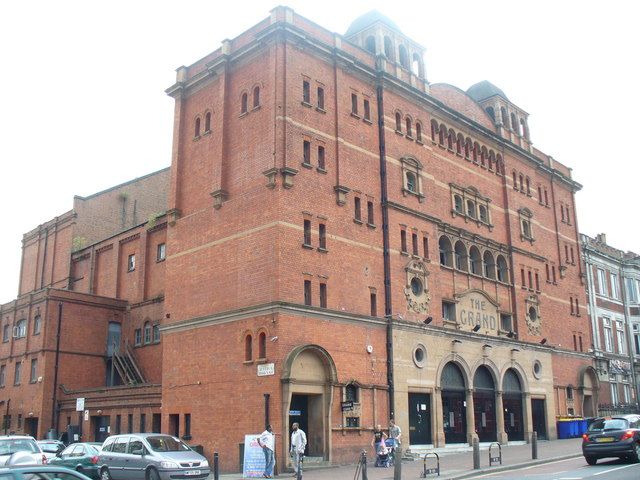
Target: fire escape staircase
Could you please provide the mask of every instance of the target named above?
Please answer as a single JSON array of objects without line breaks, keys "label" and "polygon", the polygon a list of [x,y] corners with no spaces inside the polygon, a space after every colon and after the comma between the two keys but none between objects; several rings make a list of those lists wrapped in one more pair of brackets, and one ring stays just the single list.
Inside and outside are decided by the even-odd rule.
[{"label": "fire escape staircase", "polygon": [[113,356],[113,364],[124,385],[134,385],[146,383],[146,380],[134,357],[133,353],[128,346],[125,347],[123,352],[114,351]]}]

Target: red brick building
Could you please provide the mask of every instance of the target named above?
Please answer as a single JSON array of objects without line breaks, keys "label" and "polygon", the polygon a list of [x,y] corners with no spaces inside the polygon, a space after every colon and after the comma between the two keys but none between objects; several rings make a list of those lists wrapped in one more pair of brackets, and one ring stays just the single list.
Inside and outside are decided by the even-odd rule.
[{"label": "red brick building", "polygon": [[[274,424],[278,466],[287,467],[289,425],[296,420],[308,434],[310,462],[351,463],[370,442],[373,427],[394,418],[403,431],[403,448],[483,441],[528,440],[535,430],[539,437],[554,438],[556,414],[592,412],[598,382],[587,349],[591,343],[573,195],[581,186],[572,179],[571,170],[533,147],[525,111],[489,82],[478,83],[465,92],[448,84],[428,84],[421,46],[405,36],[394,23],[374,11],[356,20],[344,35],[334,34],[281,6],[264,20],[193,65],[178,68],[176,83],[166,91],[176,100],[173,156],[165,211],[151,208],[152,226],[139,213],[138,224],[95,237],[82,233],[86,242],[69,255],[76,236],[69,232],[56,260],[62,264],[39,285],[42,237],[24,255],[22,298],[49,286],[96,296],[103,312],[99,357],[102,378],[120,379],[110,372],[126,347],[144,375],[125,386],[104,382],[90,391],[65,389],[61,407],[72,424],[75,398],[88,398],[94,433],[158,428],[204,447],[205,453],[219,452],[223,470],[237,471],[245,434],[259,433],[267,422]],[[107,207],[117,222],[132,202],[118,199]],[[119,339],[117,355],[108,353],[109,324]],[[3,324],[17,321],[16,306],[3,306]],[[0,363],[14,364],[1,345]]]}]

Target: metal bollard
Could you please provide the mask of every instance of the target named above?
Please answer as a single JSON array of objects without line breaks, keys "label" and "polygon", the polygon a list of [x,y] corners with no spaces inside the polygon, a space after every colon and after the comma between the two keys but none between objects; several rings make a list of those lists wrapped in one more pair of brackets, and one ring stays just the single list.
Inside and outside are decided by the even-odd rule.
[{"label": "metal bollard", "polygon": [[363,449],[361,457],[362,469],[362,480],[368,480],[367,469],[367,460],[366,451],[364,450]]},{"label": "metal bollard", "polygon": [[472,442],[473,450],[473,468],[476,469],[480,469],[480,459],[479,440],[475,437]]},{"label": "metal bollard", "polygon": [[303,454],[300,454],[299,456],[297,472],[297,480],[302,480],[303,459],[304,458]]},{"label": "metal bollard", "polygon": [[218,452],[214,452],[214,456],[213,469],[214,480],[219,480],[219,456]]},{"label": "metal bollard", "polygon": [[399,445],[395,448],[394,453],[394,480],[401,480],[402,472],[402,454],[400,446]]},{"label": "metal bollard", "polygon": [[538,459],[538,452],[537,437],[537,433],[538,432],[534,431],[532,437],[532,459]]}]

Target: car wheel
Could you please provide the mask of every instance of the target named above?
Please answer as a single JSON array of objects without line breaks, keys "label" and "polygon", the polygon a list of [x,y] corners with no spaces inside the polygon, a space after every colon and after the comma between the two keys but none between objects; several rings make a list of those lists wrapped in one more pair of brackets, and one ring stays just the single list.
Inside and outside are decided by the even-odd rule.
[{"label": "car wheel", "polygon": [[103,468],[100,473],[100,479],[103,480],[112,480],[112,477],[108,469],[109,468]]},{"label": "car wheel", "polygon": [[635,443],[633,446],[633,451],[634,451],[630,458],[631,462],[636,463],[640,463],[640,443]]},{"label": "car wheel", "polygon": [[597,462],[597,458],[589,456],[586,456],[585,458],[586,462],[590,465],[595,465]]},{"label": "car wheel", "polygon": [[159,474],[157,470],[153,468],[150,468],[148,471],[146,476],[146,480],[160,480],[160,478]]},{"label": "car wheel", "polygon": [[76,471],[84,475],[86,475],[86,473],[83,467],[81,466],[77,466],[76,469]]}]

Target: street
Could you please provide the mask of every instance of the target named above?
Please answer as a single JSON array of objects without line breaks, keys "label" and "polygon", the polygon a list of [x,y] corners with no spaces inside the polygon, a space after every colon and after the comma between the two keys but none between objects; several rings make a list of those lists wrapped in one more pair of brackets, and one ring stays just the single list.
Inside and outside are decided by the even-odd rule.
[{"label": "street", "polygon": [[584,479],[613,480],[635,480],[640,478],[640,464],[631,464],[618,460],[601,460],[594,466],[589,466],[582,457],[558,461],[540,465],[500,472],[485,474],[467,478],[481,479],[480,478],[511,480],[521,479],[524,477],[539,480],[580,480]]}]

